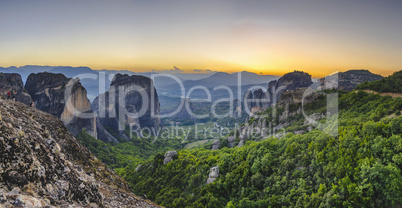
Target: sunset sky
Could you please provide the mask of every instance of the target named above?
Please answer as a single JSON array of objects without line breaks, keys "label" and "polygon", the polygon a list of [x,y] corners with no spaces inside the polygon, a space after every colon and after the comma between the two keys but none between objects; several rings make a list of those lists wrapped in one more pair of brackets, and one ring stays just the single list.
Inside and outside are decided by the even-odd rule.
[{"label": "sunset sky", "polygon": [[0,67],[31,65],[55,65],[86,66],[96,69],[106,69],[143,71],[171,69],[174,65],[188,73],[196,69],[233,72],[245,70],[260,73],[278,75],[297,69],[306,71],[317,77],[336,71],[343,71],[351,69],[368,69],[377,74],[388,75],[402,68],[402,0],[365,0],[303,1],[299,0],[257,1],[250,0],[238,1],[233,0],[167,1],[158,0],[128,1],[10,1],[1,0],[0,5]]}]

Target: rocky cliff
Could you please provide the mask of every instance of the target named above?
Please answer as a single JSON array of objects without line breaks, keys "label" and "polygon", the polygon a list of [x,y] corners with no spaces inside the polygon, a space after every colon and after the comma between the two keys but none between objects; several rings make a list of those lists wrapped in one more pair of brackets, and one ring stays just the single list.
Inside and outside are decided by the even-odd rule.
[{"label": "rocky cliff", "polygon": [[270,100],[272,104],[276,102],[280,99],[282,93],[287,91],[290,90],[294,90],[298,88],[307,87],[311,85],[312,83],[311,77],[312,76],[307,73],[300,71],[296,71],[288,73],[287,73],[277,80],[272,81],[268,83],[268,91]]},{"label": "rocky cliff", "polygon": [[130,193],[127,183],[96,158],[71,135],[60,120],[54,116],[17,102],[9,101],[0,98],[0,207],[155,207],[157,206]]},{"label": "rocky cliff", "polygon": [[61,119],[61,121],[65,124],[72,134],[77,135],[82,129],[86,129],[87,133],[97,138],[96,121],[90,107],[90,103],[87,97],[87,92],[78,79],[67,78],[62,74],[56,74],[44,72],[45,73],[29,74],[25,87],[35,103],[36,108],[43,111],[51,114]]},{"label": "rocky cliff", "polygon": [[31,97],[24,88],[22,79],[20,75],[15,73],[0,73],[0,94],[4,96],[5,97],[7,97],[7,93],[15,91],[16,93],[15,97],[17,101],[21,102],[27,105],[30,105],[32,101]]},{"label": "rocky cliff", "polygon": [[333,88],[341,90],[350,91],[356,88],[356,86],[364,82],[365,81],[373,81],[382,79],[383,77],[379,75],[371,73],[370,71],[366,70],[348,70],[350,71],[335,73],[337,74],[330,75],[320,79],[319,82],[322,88],[330,89]]},{"label": "rocky cliff", "polygon": [[125,128],[127,125],[138,126],[135,128],[144,127],[152,129],[157,129],[160,124],[160,119],[155,116],[160,114],[160,106],[158,96],[156,90],[153,85],[153,81],[147,77],[136,75],[131,76],[127,75],[118,74],[113,77],[109,90],[95,98],[90,107],[99,115],[100,122],[103,126],[108,127],[116,133],[118,133],[120,137],[128,139],[127,135],[125,135]]}]

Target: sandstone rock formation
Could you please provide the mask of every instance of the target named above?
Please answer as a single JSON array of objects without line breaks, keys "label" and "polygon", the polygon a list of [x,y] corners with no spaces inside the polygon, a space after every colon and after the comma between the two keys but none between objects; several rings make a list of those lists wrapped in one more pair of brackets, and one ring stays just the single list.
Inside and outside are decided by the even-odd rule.
[{"label": "sandstone rock formation", "polygon": [[216,140],[212,143],[212,150],[216,150],[220,148],[219,147],[221,141],[218,139]]},{"label": "sandstone rock formation", "polygon": [[280,98],[282,93],[287,91],[290,90],[294,90],[298,88],[307,87],[308,87],[313,83],[309,74],[301,71],[295,71],[293,72],[287,73],[277,80],[272,81],[268,83],[268,88],[269,98],[271,102],[271,104],[275,104]]},{"label": "sandstone rock formation", "polygon": [[51,114],[61,119],[61,120],[73,135],[80,133],[82,129],[86,129],[87,133],[97,138],[96,121],[90,107],[90,103],[87,97],[86,91],[79,81],[79,79],[70,79],[61,74],[56,74],[44,72],[45,73],[31,74],[29,75],[25,87],[35,103],[36,108],[43,111]]},{"label": "sandstone rock formation", "polygon": [[268,89],[265,93],[262,89],[258,89],[253,92],[249,90],[246,91],[243,97],[243,103],[248,110],[252,114],[262,112],[269,107],[275,104],[280,98],[283,93],[290,90],[293,90],[304,87],[308,87],[313,83],[311,79],[311,75],[300,71],[293,71],[295,72],[287,73],[277,80],[272,81],[268,83]]},{"label": "sandstone rock formation", "polygon": [[207,184],[213,183],[219,176],[219,167],[217,166],[213,167],[210,170],[209,178],[207,180]]},{"label": "sandstone rock formation", "polygon": [[91,107],[98,116],[102,125],[111,129],[121,137],[124,138],[129,139],[127,135],[125,135],[125,126],[138,126],[135,128],[146,127],[152,129],[157,129],[161,123],[159,117],[156,116],[160,114],[160,106],[158,96],[156,90],[153,85],[153,81],[149,78],[143,76],[135,75],[130,76],[128,75],[116,74],[111,83],[109,90],[95,98],[91,105]]},{"label": "sandstone rock formation", "polygon": [[229,147],[233,147],[234,145],[235,136],[229,136],[228,139]]},{"label": "sandstone rock formation", "polygon": [[173,157],[177,155],[177,152],[175,151],[169,151],[167,152],[166,152],[164,156],[165,156],[164,160],[164,164],[168,164],[168,163],[173,161]]},{"label": "sandstone rock formation", "polygon": [[20,75],[15,73],[0,73],[0,94],[4,96],[5,97],[7,97],[7,93],[10,92],[16,91],[16,96],[15,94],[16,101],[22,102],[23,103],[29,106],[31,104],[32,100],[31,96],[30,96],[24,88],[22,79]]},{"label": "sandstone rock formation", "polygon": [[238,118],[242,116],[242,102],[238,99],[234,99],[233,102],[233,110],[234,108],[233,116],[236,118]]},{"label": "sandstone rock formation", "polygon": [[292,104],[301,103],[303,102],[305,104],[310,103],[314,101],[320,96],[324,94],[325,93],[320,92],[316,92],[305,87],[301,88],[299,88],[295,90],[291,90],[287,91],[282,94],[280,99],[277,103],[278,108],[288,105]]},{"label": "sandstone rock formation", "polygon": [[157,207],[152,202],[146,201],[129,192],[129,188],[126,182],[96,158],[69,133],[61,121],[54,116],[17,102],[0,99],[0,207]]},{"label": "sandstone rock formation", "polygon": [[250,112],[254,107],[254,109],[258,108],[265,109],[271,106],[270,98],[268,93],[266,92],[264,92],[261,88],[252,92],[248,90],[245,93],[243,97],[244,97],[244,101],[243,103],[248,105],[244,107],[247,108]]}]

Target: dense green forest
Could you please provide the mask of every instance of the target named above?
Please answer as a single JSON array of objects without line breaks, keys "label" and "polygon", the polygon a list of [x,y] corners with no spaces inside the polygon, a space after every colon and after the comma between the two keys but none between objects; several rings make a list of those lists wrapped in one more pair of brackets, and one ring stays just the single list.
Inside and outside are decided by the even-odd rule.
[{"label": "dense green forest", "polygon": [[[325,93],[339,92],[339,119],[338,136],[331,136],[317,129],[301,135],[289,133],[280,139],[273,137],[262,139],[249,139],[244,146],[229,148],[226,137],[221,138],[221,144],[219,150],[211,150],[211,143],[191,149],[183,149],[188,142],[179,137],[171,139],[146,140],[137,138],[117,144],[109,144],[96,139],[83,132],[77,138],[101,160],[113,168],[128,181],[135,194],[146,197],[154,202],[167,207],[376,207],[397,207],[402,205],[402,124],[402,99],[361,92],[326,91]],[[325,112],[326,104],[326,96],[320,96],[316,102],[303,106],[308,114]],[[288,118],[293,122],[286,128],[287,132],[305,128],[303,115],[296,115]],[[210,170],[214,166],[219,166],[219,177],[211,184],[206,184]],[[393,88],[400,87],[400,80],[395,81],[394,77],[400,77],[400,71],[378,85],[388,85],[397,84]],[[173,161],[164,165],[164,153],[169,150],[179,150]],[[272,111],[283,112],[283,109],[269,108],[265,113],[268,119],[278,122],[278,118],[270,117]],[[357,88],[376,90],[370,83],[364,83]],[[300,107],[296,104],[289,109],[297,109]],[[393,92],[388,89],[381,92]],[[143,164],[137,171],[138,164]]]},{"label": "dense green forest", "polygon": [[[402,109],[402,99],[359,92],[340,93],[339,104],[339,136],[333,137],[317,130],[301,135],[287,134],[283,139],[269,138],[258,142],[248,141],[245,146],[232,148],[223,147],[219,150],[199,149],[179,151],[177,159],[167,165],[163,165],[164,155],[159,153],[145,162],[140,171],[136,172],[134,166],[127,166],[124,176],[137,195],[145,195],[156,203],[169,207],[340,207],[390,207],[402,204],[402,142],[401,138],[402,118],[394,115]],[[219,166],[220,175],[214,183],[206,185],[210,167]]]},{"label": "dense green forest", "polygon": [[364,90],[362,89],[372,90],[378,92],[385,92],[402,93],[402,71],[397,71],[399,72],[396,72],[392,75],[386,78],[384,78],[380,80],[369,82],[365,82],[359,85],[356,89],[359,89]]},{"label": "dense green forest", "polygon": [[100,160],[111,168],[115,169],[117,173],[122,174],[124,173],[124,168],[131,164],[135,166],[152,156],[160,152],[165,152],[169,150],[181,149],[188,143],[183,143],[180,138],[175,138],[167,139],[159,138],[155,140],[153,137],[147,139],[134,137],[129,141],[121,140],[122,142],[114,144],[115,143],[106,143],[101,140],[96,139],[84,131],[77,135],[77,139]]}]

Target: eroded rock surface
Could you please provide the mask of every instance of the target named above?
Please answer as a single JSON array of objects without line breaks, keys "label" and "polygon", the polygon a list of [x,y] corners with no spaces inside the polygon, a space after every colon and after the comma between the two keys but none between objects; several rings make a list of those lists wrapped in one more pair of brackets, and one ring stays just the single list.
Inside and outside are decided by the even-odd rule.
[{"label": "eroded rock surface", "polygon": [[210,169],[209,179],[208,177],[207,181],[207,184],[213,183],[219,176],[219,167],[217,166]]},{"label": "eroded rock surface", "polygon": [[91,135],[97,139],[96,121],[91,109],[86,90],[81,84],[78,78],[76,79],[72,79],[68,78],[62,74],[56,74],[44,72],[45,73],[31,74],[28,77],[25,87],[35,103],[36,108],[43,111],[51,114],[59,118],[73,135],[79,134],[83,128]]},{"label": "eroded rock surface", "polygon": [[8,101],[0,98],[0,207],[131,207],[157,207],[149,201],[145,201],[131,193],[126,182],[96,158],[70,134],[61,121],[54,116],[18,102]]},{"label": "eroded rock surface", "polygon": [[90,107],[95,111],[99,118],[102,125],[108,127],[116,133],[122,138],[129,139],[125,133],[125,126],[131,126],[135,129],[146,127],[152,129],[158,129],[161,123],[160,118],[155,115],[160,115],[160,106],[158,96],[156,90],[153,85],[153,82],[150,78],[138,75],[129,76],[129,75],[116,74],[111,83],[109,90],[95,98]]},{"label": "eroded rock surface", "polygon": [[22,79],[20,75],[15,73],[0,73],[0,94],[7,98],[8,97],[7,93],[9,92],[13,93],[13,91],[16,91],[15,100],[19,102],[21,102],[29,106],[31,104],[32,100],[31,96],[28,93],[24,88]]},{"label": "eroded rock surface", "polygon": [[164,160],[164,164],[167,164],[173,161],[173,157],[177,155],[177,152],[175,151],[170,151],[166,152],[164,156],[165,156]]},{"label": "eroded rock surface", "polygon": [[212,144],[212,150],[216,150],[219,149],[219,146],[221,142],[218,138],[218,140],[215,140]]}]

